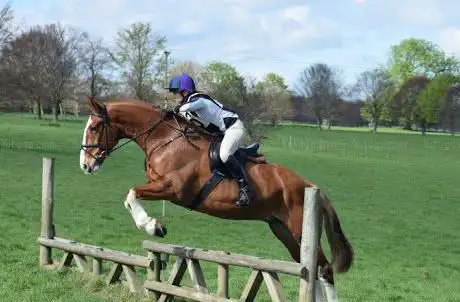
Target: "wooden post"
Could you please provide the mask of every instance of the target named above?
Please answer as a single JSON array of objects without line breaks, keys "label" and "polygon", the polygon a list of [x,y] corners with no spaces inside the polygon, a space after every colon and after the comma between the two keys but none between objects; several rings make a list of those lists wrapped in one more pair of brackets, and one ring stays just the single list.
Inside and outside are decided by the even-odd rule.
[{"label": "wooden post", "polygon": [[98,258],[93,258],[93,267],[92,271],[94,275],[98,275],[102,274],[102,259]]},{"label": "wooden post", "polygon": [[[41,230],[40,237],[48,239],[53,239],[55,235],[54,232],[53,216],[54,198],[54,158],[48,158],[44,157],[42,165],[43,165],[42,176],[42,207],[41,226]],[[44,266],[53,264],[52,258],[51,247],[44,246],[40,246],[40,266]]]},{"label": "wooden post", "polygon": [[[149,266],[147,269],[147,280],[150,281],[155,281],[160,282],[161,280],[161,266],[162,266],[160,253],[159,253],[148,251]],[[155,298],[155,302],[156,301],[160,298],[160,293],[155,291],[154,290],[153,294]],[[149,292],[147,289],[146,293],[149,294]]]},{"label": "wooden post", "polygon": [[217,294],[221,297],[225,298],[229,298],[229,266],[224,264],[218,264],[218,287]]},{"label": "wooden post", "polygon": [[300,252],[301,264],[304,265],[308,268],[308,276],[302,276],[300,280],[299,297],[299,302],[316,302],[315,291],[316,287],[317,265],[317,248],[319,243],[320,233],[319,223],[321,215],[320,208],[320,201],[319,190],[317,187],[305,188],[304,199],[303,224],[302,233],[301,248]]}]

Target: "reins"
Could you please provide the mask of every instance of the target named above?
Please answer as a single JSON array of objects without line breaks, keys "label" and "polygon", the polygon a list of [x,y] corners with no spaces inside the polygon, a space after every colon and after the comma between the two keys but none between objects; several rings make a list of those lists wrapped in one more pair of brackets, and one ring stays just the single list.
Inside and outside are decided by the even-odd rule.
[{"label": "reins", "polygon": [[[178,127],[170,123],[164,118],[168,116],[168,113],[165,113],[162,109],[162,116],[160,120],[156,122],[151,126],[119,145],[113,148],[109,148],[108,135],[105,135],[105,147],[99,142],[96,144],[81,144],[80,150],[82,149],[95,159],[95,164],[99,164],[108,157],[108,156],[121,148],[131,142],[134,141],[141,136],[152,131],[161,124],[164,123],[175,130],[179,132],[180,134],[174,137],[169,138],[166,142],[160,145],[149,151],[146,155],[146,160],[149,160],[150,156],[156,151],[161,148],[169,144],[178,138],[183,136],[189,142],[189,138],[186,133],[188,126],[184,128],[180,127],[179,121],[177,119],[175,114],[172,115]],[[101,132],[102,134],[107,128],[105,127],[111,127],[110,121],[107,110],[105,105],[103,105],[103,114],[90,113],[90,115],[98,117],[102,119],[103,123],[103,128]],[[92,148],[98,148],[102,150],[102,152],[94,157],[88,150]],[[211,133],[211,138],[215,137]]]},{"label": "reins", "polygon": [[[147,133],[152,131],[162,123],[165,123],[174,129],[180,132],[183,132],[183,130],[172,125],[167,122],[164,118],[167,115],[163,115],[161,119],[143,131],[119,145],[113,148],[109,148],[108,139],[108,135],[105,136],[106,139],[104,147],[100,142],[96,144],[81,144],[80,150],[82,149],[95,159],[96,163],[100,163],[105,159],[111,154],[118,150],[129,143],[134,141],[141,136]],[[111,127],[110,121],[105,104],[104,106],[104,112],[102,115],[93,113],[90,113],[90,115],[98,117],[102,119],[103,123],[102,122],[103,128],[101,132],[102,134],[107,128],[105,127]],[[99,155],[95,156],[87,151],[92,148],[98,148],[102,150],[102,151]]]}]

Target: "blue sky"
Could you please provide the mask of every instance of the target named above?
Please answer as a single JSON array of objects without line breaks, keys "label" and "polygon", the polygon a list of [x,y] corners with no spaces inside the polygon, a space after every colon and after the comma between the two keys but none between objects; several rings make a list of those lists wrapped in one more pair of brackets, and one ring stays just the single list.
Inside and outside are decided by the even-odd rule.
[{"label": "blue sky", "polygon": [[255,0],[251,1],[235,0],[207,1],[197,0],[167,1],[145,0],[82,1],[76,0],[55,1],[9,0],[15,12],[16,20],[25,26],[59,21],[88,31],[94,36],[100,36],[110,43],[117,30],[135,21],[150,21],[154,28],[168,37],[168,46],[174,58],[180,60],[193,60],[202,63],[212,60],[221,60],[232,64],[243,74],[261,78],[266,73],[272,71],[282,74],[290,85],[294,84],[307,64],[325,62],[341,69],[346,82],[352,82],[359,72],[385,62],[390,45],[398,43],[402,39],[410,37],[426,38],[440,45],[446,52],[460,56],[460,19],[456,15],[458,4],[456,0],[314,0],[310,1],[284,0]]}]

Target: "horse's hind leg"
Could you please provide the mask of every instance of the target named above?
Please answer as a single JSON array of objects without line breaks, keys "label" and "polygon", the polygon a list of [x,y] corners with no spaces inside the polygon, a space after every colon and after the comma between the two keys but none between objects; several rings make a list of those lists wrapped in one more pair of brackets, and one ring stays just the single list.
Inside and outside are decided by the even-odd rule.
[{"label": "horse's hind leg", "polygon": [[272,232],[283,244],[288,250],[292,257],[296,262],[300,262],[300,248],[298,243],[292,235],[289,230],[283,222],[277,218],[274,217],[266,221],[268,224]]},{"label": "horse's hind leg", "polygon": [[[334,281],[333,270],[332,266],[328,261],[322,249],[320,241],[318,244],[317,256],[317,260],[319,280],[324,288],[326,293],[327,301],[333,302],[337,302],[338,298],[336,290],[334,286]],[[291,214],[288,220],[287,227],[292,234],[299,247],[299,255],[300,253],[300,248],[302,233],[302,221],[303,211],[301,206],[300,209],[291,212]],[[320,220],[320,232],[322,228],[322,220]]]},{"label": "horse's hind leg", "polygon": [[[292,258],[297,262],[300,262],[300,245],[298,241],[293,236],[287,227],[282,221],[277,218],[272,217],[270,220],[266,220],[272,232],[283,244],[287,248],[290,253]],[[316,301],[320,302],[324,300],[324,296],[321,285],[318,280],[316,280],[317,284],[316,289]],[[329,301],[335,301],[334,299]]]}]

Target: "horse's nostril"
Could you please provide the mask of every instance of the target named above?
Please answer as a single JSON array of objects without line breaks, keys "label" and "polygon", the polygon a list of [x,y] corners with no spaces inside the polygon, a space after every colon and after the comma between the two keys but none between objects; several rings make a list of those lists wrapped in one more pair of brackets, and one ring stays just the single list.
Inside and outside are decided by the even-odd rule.
[{"label": "horse's nostril", "polygon": [[85,169],[85,170],[89,167],[85,164],[82,165],[83,169]]}]

